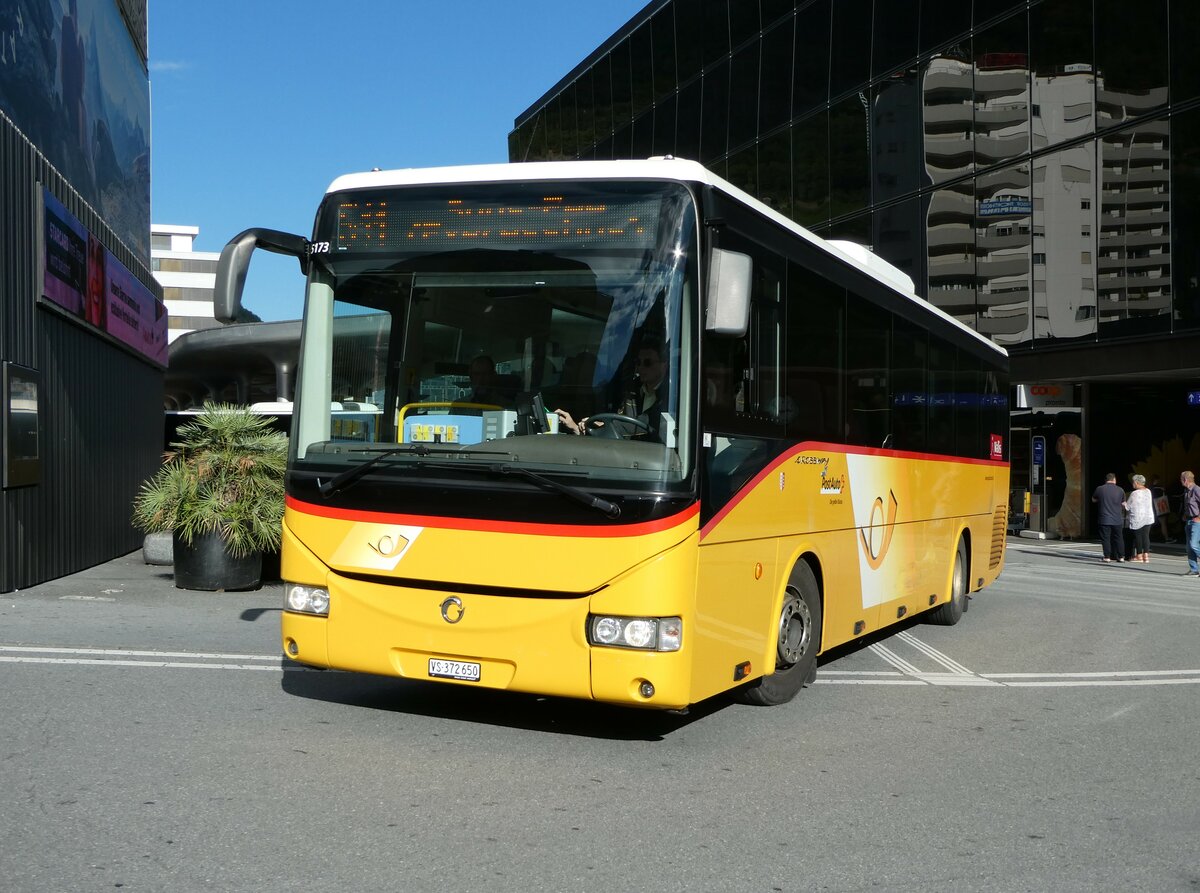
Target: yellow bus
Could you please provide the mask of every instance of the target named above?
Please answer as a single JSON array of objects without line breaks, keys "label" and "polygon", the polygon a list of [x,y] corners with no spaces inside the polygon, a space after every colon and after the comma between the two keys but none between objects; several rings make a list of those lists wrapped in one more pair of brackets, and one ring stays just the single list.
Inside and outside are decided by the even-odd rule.
[{"label": "yellow bus", "polygon": [[[218,270],[218,317],[235,315],[251,254],[258,247],[299,257],[307,286],[291,438],[282,560],[286,591],[281,644],[290,659],[316,667],[675,710],[732,689],[752,704],[782,704],[813,680],[821,653],[920,613],[937,623],[957,623],[971,594],[997,578],[1004,560],[1008,484],[1008,359],[1002,349],[917,297],[908,277],[855,244],[823,241],[694,162],[664,158],[638,161],[533,163],[361,173],[335,179],[320,206],[311,239],[263,229],[246,230],[225,247]],[[371,406],[374,422],[345,430],[331,406]]]}]

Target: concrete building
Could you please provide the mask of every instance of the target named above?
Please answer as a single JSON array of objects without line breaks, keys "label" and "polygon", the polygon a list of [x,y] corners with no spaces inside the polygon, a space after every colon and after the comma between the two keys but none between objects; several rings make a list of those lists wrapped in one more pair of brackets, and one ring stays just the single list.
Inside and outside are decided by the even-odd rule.
[{"label": "concrete building", "polygon": [[194,250],[194,242],[199,233],[199,227],[158,224],[151,224],[151,266],[155,279],[162,285],[164,302],[169,314],[168,338],[170,342],[186,332],[220,326],[214,317],[213,294],[219,252],[200,252]]},{"label": "concrete building", "polygon": [[1180,470],[1200,467],[1200,58],[1193,45],[1200,30],[1200,6],[1189,0],[697,0],[653,0],[613,36],[597,35],[599,46],[516,118],[509,140],[510,161],[667,155],[693,158],[822,236],[859,242],[911,275],[921,296],[1008,348],[1012,358],[1012,511],[1049,535],[1085,536],[1091,528],[1089,493],[1108,471],[1176,482]]}]

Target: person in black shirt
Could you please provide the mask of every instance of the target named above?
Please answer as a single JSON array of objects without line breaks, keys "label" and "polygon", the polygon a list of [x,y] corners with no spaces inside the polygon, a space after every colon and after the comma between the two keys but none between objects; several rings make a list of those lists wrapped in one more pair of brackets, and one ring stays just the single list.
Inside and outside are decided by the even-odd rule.
[{"label": "person in black shirt", "polygon": [[1124,512],[1125,493],[1116,483],[1117,479],[1115,473],[1108,473],[1104,484],[1097,487],[1091,499],[1098,506],[1098,525],[1103,553],[1102,561],[1109,562],[1113,560],[1124,562],[1123,536]]}]

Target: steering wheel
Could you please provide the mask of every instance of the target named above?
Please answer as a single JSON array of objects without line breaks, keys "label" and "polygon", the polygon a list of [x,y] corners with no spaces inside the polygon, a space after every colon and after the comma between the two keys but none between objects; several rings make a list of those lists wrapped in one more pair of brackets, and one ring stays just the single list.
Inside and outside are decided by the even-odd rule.
[{"label": "steering wheel", "polygon": [[646,434],[651,434],[650,425],[640,419],[617,413],[597,413],[589,417],[586,422],[591,436],[607,437],[614,439],[620,439],[626,436],[633,437],[632,433],[624,435],[615,423],[620,423]]}]

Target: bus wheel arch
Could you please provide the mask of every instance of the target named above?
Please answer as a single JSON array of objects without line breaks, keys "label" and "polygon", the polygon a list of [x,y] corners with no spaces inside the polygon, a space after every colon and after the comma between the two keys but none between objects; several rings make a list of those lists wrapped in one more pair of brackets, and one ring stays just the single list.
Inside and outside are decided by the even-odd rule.
[{"label": "bus wheel arch", "polygon": [[803,688],[811,684],[815,678],[822,634],[823,602],[818,573],[806,558],[801,557],[794,566],[787,583],[773,629],[776,645],[775,651],[776,663],[774,672],[755,679],[739,691],[740,699],[745,703],[761,706],[769,706],[789,702]]},{"label": "bus wheel arch", "polygon": [[950,626],[957,624],[968,608],[971,588],[970,583],[970,530],[964,530],[959,535],[950,572],[950,599],[926,614],[927,623]]}]

